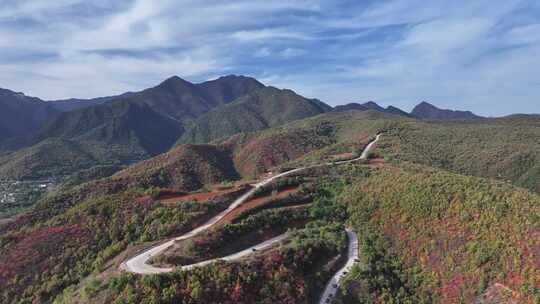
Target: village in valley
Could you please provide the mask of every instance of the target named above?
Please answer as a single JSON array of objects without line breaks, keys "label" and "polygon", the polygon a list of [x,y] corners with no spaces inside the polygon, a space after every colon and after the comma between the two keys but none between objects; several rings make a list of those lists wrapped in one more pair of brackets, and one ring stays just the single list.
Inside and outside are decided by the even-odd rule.
[{"label": "village in valley", "polygon": [[20,181],[14,180],[0,180],[0,218],[7,217],[23,209],[32,205],[43,194],[53,189],[55,184],[53,180]]}]

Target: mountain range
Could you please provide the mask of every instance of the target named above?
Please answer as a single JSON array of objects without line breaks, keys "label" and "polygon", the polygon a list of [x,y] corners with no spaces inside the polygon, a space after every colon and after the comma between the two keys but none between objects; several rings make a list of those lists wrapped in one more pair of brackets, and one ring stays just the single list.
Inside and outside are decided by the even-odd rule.
[{"label": "mountain range", "polygon": [[120,95],[90,99],[75,99],[46,101],[8,90],[0,89],[0,173],[9,178],[41,178],[49,176],[60,176],[92,169],[97,166],[122,166],[166,152],[176,144],[195,143],[206,143],[239,133],[261,130],[332,111],[374,111],[411,118],[444,120],[475,119],[480,117],[468,112],[443,110],[422,101],[410,114],[393,106],[384,108],[372,101],[363,104],[353,103],[332,107],[319,100],[306,98],[290,90],[266,86],[252,77],[229,75],[217,79],[195,84],[176,76],[168,78],[157,86],[138,92],[128,92]]},{"label": "mountain range", "polygon": [[339,112],[355,110],[360,111],[374,110],[380,112],[404,116],[413,118],[431,120],[462,120],[479,119],[484,117],[476,115],[469,111],[461,111],[457,110],[441,109],[425,101],[420,103],[409,113],[391,105],[386,108],[381,107],[376,103],[372,101],[369,101],[365,103],[350,103],[334,107],[333,111]]}]

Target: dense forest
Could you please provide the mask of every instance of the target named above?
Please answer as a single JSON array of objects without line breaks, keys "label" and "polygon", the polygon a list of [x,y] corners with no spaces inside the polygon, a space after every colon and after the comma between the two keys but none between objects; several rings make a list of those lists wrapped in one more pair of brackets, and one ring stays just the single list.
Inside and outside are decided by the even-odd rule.
[{"label": "dense forest", "polygon": [[499,182],[449,173],[436,169],[414,165],[405,165],[400,167],[386,166],[381,169],[350,168],[345,174],[355,181],[341,191],[338,200],[348,207],[349,222],[356,230],[361,240],[361,265],[350,276],[350,282],[344,286],[347,303],[367,302],[400,303],[471,303],[478,299],[494,297],[501,301],[507,298],[523,303],[537,303],[540,299],[540,246],[538,242],[540,223],[540,197],[527,191]]}]

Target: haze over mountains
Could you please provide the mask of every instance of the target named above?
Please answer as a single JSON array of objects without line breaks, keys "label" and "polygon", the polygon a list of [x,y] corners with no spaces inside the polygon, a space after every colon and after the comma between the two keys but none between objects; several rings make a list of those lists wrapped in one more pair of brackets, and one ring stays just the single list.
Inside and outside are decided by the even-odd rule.
[{"label": "haze over mountains", "polygon": [[476,119],[480,117],[468,112],[461,111],[443,110],[425,102],[420,103],[410,114],[393,106],[384,108],[372,101],[363,104],[353,103],[332,107],[316,99],[309,99],[297,94],[292,90],[269,87],[250,77],[230,75],[213,80],[195,84],[176,76],[167,79],[158,85],[139,92],[128,92],[120,95],[90,99],[76,99],[48,101],[3,89],[0,93],[0,151],[4,151],[0,159],[0,173],[13,178],[39,178],[47,176],[62,176],[66,174],[88,170],[97,166],[101,168],[115,168],[157,155],[167,151],[176,144],[187,143],[204,143],[238,133],[256,131],[332,111],[374,111],[411,118],[445,120]]}]

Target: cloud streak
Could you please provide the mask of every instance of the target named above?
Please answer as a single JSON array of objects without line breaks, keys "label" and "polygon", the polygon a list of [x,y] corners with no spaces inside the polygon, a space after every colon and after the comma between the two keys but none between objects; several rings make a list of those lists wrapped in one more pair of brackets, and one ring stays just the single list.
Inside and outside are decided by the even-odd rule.
[{"label": "cloud streak", "polygon": [[371,99],[409,109],[418,101],[427,100],[444,107],[469,109],[484,115],[501,115],[513,112],[540,112],[540,93],[535,76],[540,67],[540,60],[537,55],[540,48],[540,6],[533,1],[462,1],[438,0],[426,2],[418,0],[398,1],[264,1],[252,0],[222,1],[124,0],[111,2],[102,0],[65,0],[53,1],[5,0],[0,16],[0,86],[48,99],[103,96],[145,88],[175,74],[193,81],[202,81],[218,75],[230,73],[251,75],[276,86],[292,88],[302,94],[334,104]]}]

